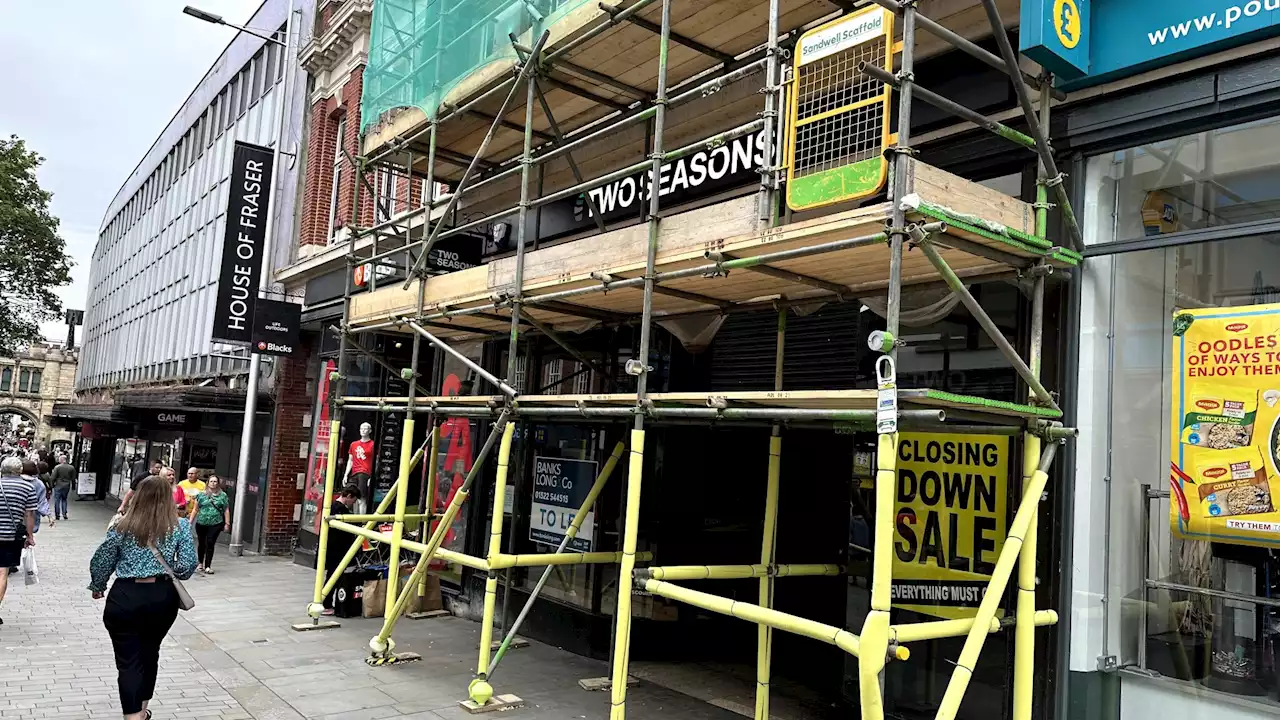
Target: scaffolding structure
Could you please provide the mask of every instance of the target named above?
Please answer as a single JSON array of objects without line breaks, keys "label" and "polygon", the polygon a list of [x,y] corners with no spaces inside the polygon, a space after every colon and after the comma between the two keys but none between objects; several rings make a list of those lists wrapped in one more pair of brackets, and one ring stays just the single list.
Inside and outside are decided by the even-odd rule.
[{"label": "scaffolding structure", "polygon": [[[1014,625],[1013,719],[1030,720],[1036,627],[1056,623],[1056,612],[1036,609],[1036,513],[1058,445],[1075,434],[1061,424],[1057,398],[1039,381],[1047,277],[1079,264],[1081,237],[1046,136],[1053,81],[1021,71],[994,0],[982,0],[1000,52],[992,54],[917,12],[915,1],[874,0],[895,17],[901,30],[896,73],[866,63],[857,70],[897,92],[897,141],[886,149],[890,170],[888,204],[867,219],[881,229],[854,236],[808,231],[790,236],[778,209],[788,132],[782,120],[790,97],[784,72],[780,0],[767,0],[767,39],[754,51],[735,55],[672,32],[672,0],[638,0],[624,8],[604,5],[601,19],[548,51],[551,29],[535,25],[526,36],[509,38],[519,59],[509,78],[431,117],[420,133],[360,160],[354,226],[362,187],[372,194],[371,171],[393,165],[432,188],[438,162],[464,168],[449,196],[425,199],[423,207],[350,233],[348,266],[394,264],[408,271],[400,291],[416,290],[416,307],[373,321],[353,322],[351,272],[347,284],[333,396],[318,556],[324,558],[335,530],[354,536],[341,566],[327,576],[319,561],[309,616],[319,619],[321,603],[366,538],[389,544],[390,556],[384,625],[369,644],[372,665],[416,658],[397,651],[391,634],[433,559],[487,572],[479,656],[468,694],[472,708],[494,703],[493,674],[557,564],[617,564],[619,571],[610,693],[612,720],[626,717],[634,590],[748,621],[757,626],[756,719],[768,719],[773,632],[791,632],[835,646],[858,658],[862,718],[883,719],[883,672],[887,663],[909,660],[911,643],[946,637],[966,638],[936,718],[954,719],[987,635]],[[649,192],[644,267],[528,290],[524,277],[532,209],[646,170],[655,188],[664,163],[755,131],[763,131],[764,157],[755,218],[757,236],[782,239],[746,255],[710,249],[699,259],[659,260],[663,217],[659,192]],[[898,432],[931,428],[960,433],[996,433],[1022,438],[1024,463],[1016,510],[985,594],[972,619],[895,624],[891,620],[892,551]],[[857,633],[772,609],[775,583],[785,577],[842,575],[841,565],[777,563],[775,542],[784,430],[792,423],[852,423],[878,432],[870,611]],[[769,429],[760,563],[734,566],[656,566],[637,547],[648,426],[666,422],[765,423]],[[518,555],[502,551],[504,501],[516,424],[523,419],[630,423],[629,439],[617,443],[555,553]],[[1033,233],[1025,233],[917,197],[910,183],[918,169],[911,145],[910,120],[915,99],[928,103],[1037,153],[1039,166]],[[779,311],[773,392],[652,392],[647,379],[656,302],[658,298],[685,303],[662,317],[734,313],[770,307]],[[896,385],[903,286],[937,283],[954,293],[1015,371],[1029,399],[1014,403]],[[787,307],[794,302],[853,300],[858,292],[887,293],[887,329],[872,336],[879,385],[876,390],[786,391],[783,370]],[[639,351],[624,367],[635,378],[636,393],[542,396],[517,388],[520,337],[539,332],[588,366],[593,363],[552,329],[557,320],[600,317],[600,311],[572,301],[609,294],[611,308],[638,314]],[[331,516],[343,409],[405,412],[398,478],[372,514]],[[481,300],[427,307],[426,257],[438,241],[514,214],[514,278],[504,292]],[[1028,129],[1025,133],[984,117],[915,84],[913,71],[918,28],[1010,76]],[[764,74],[764,110],[757,119],[704,141],[671,150],[663,136],[668,110],[758,72]],[[440,424],[445,417],[492,420],[491,431],[460,488],[443,511],[408,509],[412,471],[426,457],[426,493],[434,504]],[[626,22],[648,30],[657,44],[656,92],[638,88],[566,58],[575,49]],[[1014,278],[1032,280],[1029,348],[1024,359],[969,291],[966,283]],[[496,447],[497,467],[487,554],[480,558],[442,548],[445,537]],[[568,552],[568,546],[627,454],[622,546],[618,552]],[[573,163],[573,151],[641,121],[652,125],[648,158],[589,181]],[[420,386],[418,360],[423,340],[462,363],[495,390],[490,396],[438,397]],[[541,566],[547,568],[495,653],[492,643],[500,570]],[[347,396],[349,350],[367,354],[410,384],[405,397]],[[614,114],[566,137],[543,90],[550,84],[599,100]],[[519,204],[481,220],[459,223],[453,212],[461,198],[497,181],[519,177]],[[396,370],[362,346],[358,335],[375,330],[412,333],[412,366]],[[506,372],[498,376],[452,347],[446,337],[499,338],[509,339]],[[812,258],[867,268],[879,278],[864,285],[837,283],[785,267]],[[674,42],[697,51],[718,65],[671,92],[667,53]],[[437,144],[442,125],[463,117],[487,119],[488,129],[470,156]],[[753,579],[759,584],[757,604],[733,601],[684,586],[700,579]],[[543,196],[534,189],[534,167],[563,156],[578,184]],[[498,130],[519,130],[524,138],[516,161],[506,168],[485,159]],[[772,281],[807,286],[804,298],[758,300]],[[1052,192],[1067,236],[1062,246],[1047,240]],[[1016,614],[1001,620],[996,614],[1010,582],[1016,587]],[[425,414],[432,428],[423,447],[414,448],[414,416]],[[405,525],[419,520],[429,532],[419,541],[405,538]],[[418,555],[410,578],[401,585],[399,569],[408,552]],[[418,174],[414,149],[426,135],[426,175]],[[558,70],[594,84],[593,91],[557,78]],[[550,121],[550,135],[535,130],[535,107]],[[506,118],[524,94],[524,123]],[[620,108],[599,89],[635,98]],[[639,15],[648,6],[661,6],[657,21]],[[478,109],[503,97],[496,113]],[[379,285],[377,271],[369,274],[371,295]],[[390,533],[374,530],[378,522],[392,522]],[[910,278],[904,268],[906,251],[912,250]],[[372,238],[372,247],[356,251],[362,238]],[[786,33],[792,43],[804,27]]]}]

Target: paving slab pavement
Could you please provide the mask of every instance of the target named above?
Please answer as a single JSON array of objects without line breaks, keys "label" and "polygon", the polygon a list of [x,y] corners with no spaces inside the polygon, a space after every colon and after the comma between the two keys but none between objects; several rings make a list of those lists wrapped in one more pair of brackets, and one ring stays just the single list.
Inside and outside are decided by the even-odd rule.
[{"label": "paving slab pavement", "polygon": [[[386,718],[433,720],[499,716],[506,720],[595,720],[609,717],[609,695],[581,691],[577,679],[607,675],[607,665],[536,642],[505,657],[495,688],[498,693],[514,693],[525,699],[526,707],[493,715],[471,716],[456,705],[465,697],[478,647],[479,623],[453,617],[399,622],[395,635],[398,650],[422,653],[423,662],[376,668],[364,664],[368,640],[381,627],[381,619],[342,619],[342,628],[296,633],[289,625],[303,620],[315,575],[284,558],[255,557],[229,558],[223,546],[215,560],[216,574],[186,582],[198,606],[180,615],[161,650],[161,670],[152,707],[156,720],[380,720]],[[93,600],[87,590],[89,558],[104,534],[111,513],[100,503],[72,502],[70,520],[43,527],[36,539],[41,582],[29,587],[15,576],[0,611],[0,718],[91,720],[120,717],[114,663],[109,638],[101,622],[102,602]],[[742,716],[647,682],[629,692],[629,720],[738,720]]]}]

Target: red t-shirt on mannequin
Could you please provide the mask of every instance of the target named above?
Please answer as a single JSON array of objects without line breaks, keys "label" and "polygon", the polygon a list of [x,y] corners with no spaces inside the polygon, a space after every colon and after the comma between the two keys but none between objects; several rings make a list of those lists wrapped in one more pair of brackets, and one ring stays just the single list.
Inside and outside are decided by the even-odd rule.
[{"label": "red t-shirt on mannequin", "polygon": [[351,465],[350,470],[351,475],[360,474],[372,475],[372,467],[374,452],[374,442],[370,440],[359,440],[351,443],[349,451]]}]

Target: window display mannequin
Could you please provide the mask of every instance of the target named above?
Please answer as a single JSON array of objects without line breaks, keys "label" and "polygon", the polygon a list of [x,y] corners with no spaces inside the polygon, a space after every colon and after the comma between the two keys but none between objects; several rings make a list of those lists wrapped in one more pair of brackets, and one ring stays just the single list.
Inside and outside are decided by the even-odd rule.
[{"label": "window display mannequin", "polygon": [[375,447],[372,438],[372,425],[366,422],[359,426],[360,439],[349,444],[348,461],[341,486],[345,487],[349,482],[356,485],[362,491],[354,513],[360,514],[365,512],[366,498],[370,497],[369,491],[375,453]]}]

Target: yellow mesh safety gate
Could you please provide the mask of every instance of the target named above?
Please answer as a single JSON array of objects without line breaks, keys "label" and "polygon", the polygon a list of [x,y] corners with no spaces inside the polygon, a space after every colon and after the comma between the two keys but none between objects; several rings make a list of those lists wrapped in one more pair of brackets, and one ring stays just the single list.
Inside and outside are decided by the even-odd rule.
[{"label": "yellow mesh safety gate", "polygon": [[790,109],[790,126],[787,201],[792,210],[805,210],[876,194],[884,185],[887,175],[887,162],[882,155],[889,138],[890,92],[885,84],[857,70],[861,61],[892,71],[891,40],[893,36],[893,15],[882,8],[874,7],[841,18],[801,35],[794,58],[794,91]]}]

